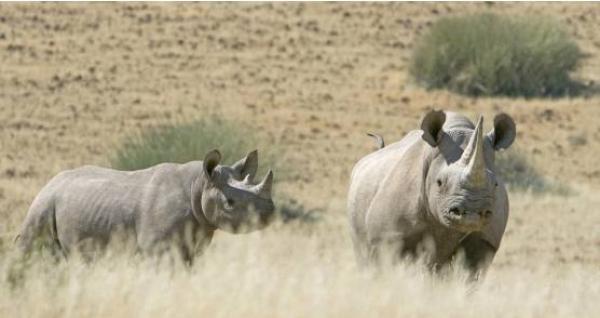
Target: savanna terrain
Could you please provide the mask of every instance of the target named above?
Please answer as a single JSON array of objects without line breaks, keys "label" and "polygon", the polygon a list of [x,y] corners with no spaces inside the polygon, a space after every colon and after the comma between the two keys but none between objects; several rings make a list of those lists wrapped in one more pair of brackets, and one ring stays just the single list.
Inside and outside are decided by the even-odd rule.
[{"label": "savanna terrain", "polygon": [[[445,4],[439,3],[322,3],[258,4],[254,3],[58,4],[0,3],[0,297],[0,317],[64,317],[199,316],[229,317],[386,316],[537,316],[592,317],[600,313],[600,164],[600,94],[597,86],[600,81],[600,5],[592,3]],[[75,260],[57,263],[36,262],[22,269],[15,258],[11,243],[35,195],[52,176],[63,170],[87,164],[106,166],[125,137],[146,128],[173,122],[183,122],[215,114],[250,126],[263,141],[260,146],[275,148],[289,170],[277,176],[276,192],[294,199],[318,214],[318,222],[277,224],[261,232],[245,235],[218,234],[205,256],[191,270],[179,265],[157,265],[142,258],[106,257],[91,265]],[[403,265],[378,274],[356,269],[345,216],[346,193],[352,165],[376,146],[365,132],[380,133],[391,143],[418,126],[425,111],[436,108],[461,112],[473,119],[483,113],[489,131],[494,113],[507,112],[516,120],[518,133],[512,151],[522,154],[546,180],[570,189],[567,193],[551,191],[536,193],[510,189],[511,213],[504,240],[485,281],[475,287],[464,283],[464,275],[459,271],[433,277],[414,266]],[[573,77],[588,88],[578,95],[558,98],[473,98],[441,90],[427,91],[413,82],[407,71],[415,41],[439,17],[483,10],[507,15],[542,14],[562,22],[585,54]]]}]

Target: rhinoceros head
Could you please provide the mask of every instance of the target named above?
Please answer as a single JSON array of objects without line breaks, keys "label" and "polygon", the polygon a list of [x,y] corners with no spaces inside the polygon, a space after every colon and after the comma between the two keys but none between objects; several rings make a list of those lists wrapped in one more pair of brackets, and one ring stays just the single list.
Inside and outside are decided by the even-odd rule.
[{"label": "rhinoceros head", "polygon": [[446,114],[440,111],[434,111],[427,114],[422,123],[423,139],[435,149],[431,152],[430,163],[425,184],[425,190],[429,210],[443,225],[465,233],[481,230],[487,224],[494,214],[496,196],[499,187],[504,187],[496,175],[494,165],[495,150],[506,148],[511,145],[515,137],[515,124],[511,117],[505,114],[500,114],[495,117],[493,130],[486,135],[483,134],[483,117],[479,118],[475,127],[466,119],[453,114],[451,122],[446,122]]},{"label": "rhinoceros head", "polygon": [[243,159],[231,166],[219,165],[221,154],[216,150],[211,150],[205,157],[203,164],[205,180],[201,193],[201,204],[204,217],[215,227],[231,232],[240,233],[261,229],[271,221],[274,213],[274,204],[271,197],[271,191],[273,179],[273,174],[270,170],[260,183],[254,184],[253,179],[258,165],[256,151],[251,152]]}]

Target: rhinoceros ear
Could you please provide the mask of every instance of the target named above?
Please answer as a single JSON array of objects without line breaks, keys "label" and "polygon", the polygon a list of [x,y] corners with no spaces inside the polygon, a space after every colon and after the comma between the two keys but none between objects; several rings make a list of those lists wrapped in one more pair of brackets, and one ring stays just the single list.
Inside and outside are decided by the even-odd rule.
[{"label": "rhinoceros ear", "polygon": [[422,139],[434,148],[438,145],[442,135],[442,128],[444,124],[446,119],[446,114],[442,111],[437,111],[433,110],[426,114],[422,121],[421,128],[423,131]]},{"label": "rhinoceros ear", "polygon": [[215,169],[218,165],[221,159],[221,155],[219,151],[215,149],[208,152],[205,157],[203,163],[203,169],[206,176],[213,177],[213,174]]},{"label": "rhinoceros ear", "polygon": [[249,176],[249,179],[252,180],[256,173],[258,167],[258,163],[257,150],[254,150],[249,153],[243,158],[234,164],[232,165],[232,169],[241,175],[240,176],[242,180],[247,176]]},{"label": "rhinoceros ear", "polygon": [[500,113],[494,117],[494,128],[487,135],[491,142],[495,150],[505,149],[509,147],[513,142],[516,136],[516,126],[514,121],[509,115],[504,113]]}]

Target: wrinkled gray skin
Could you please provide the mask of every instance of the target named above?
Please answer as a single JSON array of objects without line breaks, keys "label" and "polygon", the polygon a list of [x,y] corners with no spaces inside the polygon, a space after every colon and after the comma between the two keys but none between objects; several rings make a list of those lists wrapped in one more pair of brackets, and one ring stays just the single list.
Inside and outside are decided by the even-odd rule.
[{"label": "wrinkled gray skin", "polygon": [[[486,135],[482,134],[483,118],[479,119],[477,127],[464,116],[452,112],[432,111],[423,118],[421,129],[410,132],[401,140],[376,151],[362,158],[353,169],[349,191],[348,208],[354,246],[359,263],[369,264],[380,259],[382,253],[393,258],[408,256],[425,257],[430,267],[436,268],[449,262],[460,250],[464,251],[466,264],[475,276],[485,270],[499,247],[506,225],[509,207],[507,193],[494,165],[495,151],[511,146],[516,134],[515,125],[511,117],[501,113],[494,118],[494,129]],[[383,139],[375,135],[379,142],[383,146]]]},{"label": "wrinkled gray skin", "polygon": [[142,252],[152,254],[174,248],[187,261],[191,262],[194,256],[209,244],[216,228],[236,233],[260,229],[267,225],[274,212],[271,190],[273,174],[270,170],[260,184],[252,184],[258,165],[257,152],[253,151],[232,166],[219,165],[222,156],[216,149],[206,155],[204,161],[194,161],[183,164],[165,163],[142,170],[128,172],[89,166],[59,173],[41,191],[32,203],[16,241],[18,248],[26,254],[38,243],[49,247],[66,256],[75,250],[84,254],[102,250],[118,234],[123,234],[133,241],[135,248]]}]

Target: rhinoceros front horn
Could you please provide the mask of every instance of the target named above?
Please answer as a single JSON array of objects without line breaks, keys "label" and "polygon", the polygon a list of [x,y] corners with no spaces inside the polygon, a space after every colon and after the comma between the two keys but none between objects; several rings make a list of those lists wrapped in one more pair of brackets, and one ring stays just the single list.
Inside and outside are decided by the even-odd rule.
[{"label": "rhinoceros front horn", "polygon": [[264,178],[256,187],[256,193],[259,197],[267,199],[271,199],[271,193],[273,178],[273,173],[270,169],[267,174]]},{"label": "rhinoceros front horn", "polygon": [[466,148],[465,149],[461,158],[461,162],[465,167],[465,172],[467,181],[471,186],[478,187],[486,186],[485,185],[487,181],[486,167],[483,148],[483,118],[481,115]]}]

